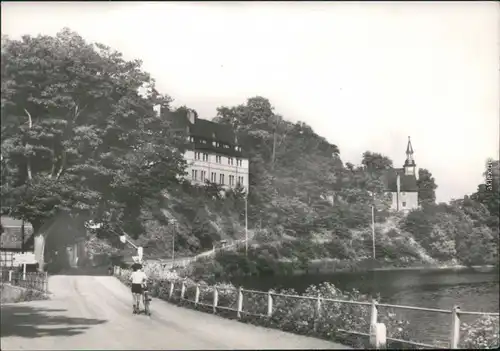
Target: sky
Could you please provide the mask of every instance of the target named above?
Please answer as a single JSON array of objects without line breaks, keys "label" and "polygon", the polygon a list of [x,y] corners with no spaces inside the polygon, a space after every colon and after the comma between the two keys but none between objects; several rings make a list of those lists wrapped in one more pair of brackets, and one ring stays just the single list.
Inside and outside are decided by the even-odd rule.
[{"label": "sky", "polygon": [[399,168],[404,163],[407,140],[411,136],[417,167],[429,169],[437,181],[437,201],[447,201],[474,192],[483,179],[486,158],[499,158],[500,71],[500,6],[494,2],[246,2],[1,2],[2,35],[18,38],[22,35],[54,34],[67,26],[89,41],[103,43],[123,53],[126,59],[142,59],[144,69],[154,77],[159,91],[174,97],[174,106],[186,105],[196,110],[201,118],[210,119],[216,115],[216,107],[242,104],[247,98],[259,95],[269,99],[277,112],[290,121],[305,121],[320,135],[339,147],[343,161],[360,164],[362,152],[368,150],[389,156]]}]

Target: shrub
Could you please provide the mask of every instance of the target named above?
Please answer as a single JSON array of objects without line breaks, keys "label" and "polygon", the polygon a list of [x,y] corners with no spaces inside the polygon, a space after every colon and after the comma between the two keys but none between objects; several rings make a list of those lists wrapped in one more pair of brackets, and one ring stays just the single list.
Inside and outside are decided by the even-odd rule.
[{"label": "shrub", "polygon": [[462,341],[460,346],[466,349],[499,349],[499,317],[485,316],[476,320],[471,325],[464,323],[461,326]]}]

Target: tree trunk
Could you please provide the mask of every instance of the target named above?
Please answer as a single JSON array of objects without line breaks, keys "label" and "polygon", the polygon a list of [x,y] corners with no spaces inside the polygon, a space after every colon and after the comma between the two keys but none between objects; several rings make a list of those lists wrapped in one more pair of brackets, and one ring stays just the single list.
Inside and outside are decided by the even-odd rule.
[{"label": "tree trunk", "polygon": [[44,234],[42,231],[42,226],[40,223],[32,222],[34,239],[34,251],[35,259],[38,264],[38,268],[39,272],[44,272],[44,263],[45,263],[44,259],[45,243],[46,239]]}]

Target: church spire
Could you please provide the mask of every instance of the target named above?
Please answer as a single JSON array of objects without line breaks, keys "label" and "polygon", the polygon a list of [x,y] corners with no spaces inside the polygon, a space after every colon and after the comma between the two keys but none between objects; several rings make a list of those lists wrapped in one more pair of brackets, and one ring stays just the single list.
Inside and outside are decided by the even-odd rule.
[{"label": "church spire", "polygon": [[413,150],[411,142],[410,136],[408,136],[408,141],[406,153],[408,157],[408,155],[413,155]]},{"label": "church spire", "polygon": [[411,143],[410,136],[408,138],[408,142],[406,152],[406,159],[404,164],[405,174],[410,175],[414,175],[415,173],[415,169],[416,165],[413,156],[414,151]]}]

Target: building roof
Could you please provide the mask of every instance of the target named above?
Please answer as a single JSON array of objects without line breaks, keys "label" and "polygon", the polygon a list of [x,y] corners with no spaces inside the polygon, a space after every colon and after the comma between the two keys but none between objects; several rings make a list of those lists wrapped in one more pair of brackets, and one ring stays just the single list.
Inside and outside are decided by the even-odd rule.
[{"label": "building roof", "polygon": [[415,175],[404,175],[404,168],[399,169],[392,169],[387,171],[384,179],[385,181],[386,191],[397,192],[397,175],[399,172],[400,178],[400,192],[418,192],[417,180]]},{"label": "building roof", "polygon": [[[238,145],[236,135],[232,127],[228,125],[222,124],[207,120],[198,118],[195,113],[194,123],[191,123],[188,118],[188,110],[184,109],[180,109],[174,112],[167,112],[167,117],[171,122],[174,129],[185,131],[190,136],[194,138],[192,145],[194,149],[202,151],[204,150],[235,157],[244,157],[243,152],[236,149]],[[217,143],[221,143],[223,145],[218,145]]]},{"label": "building roof", "polygon": [[[0,247],[3,249],[22,249],[22,221],[9,217],[5,216],[1,216],[1,221],[3,232],[0,237]],[[32,228],[31,224],[25,222],[25,243],[26,249],[30,248],[32,245],[33,228]]]},{"label": "building roof", "polygon": [[409,135],[408,140],[408,141],[406,153],[408,154],[412,154],[414,153],[411,142],[410,137]]}]

